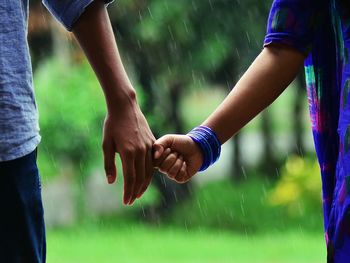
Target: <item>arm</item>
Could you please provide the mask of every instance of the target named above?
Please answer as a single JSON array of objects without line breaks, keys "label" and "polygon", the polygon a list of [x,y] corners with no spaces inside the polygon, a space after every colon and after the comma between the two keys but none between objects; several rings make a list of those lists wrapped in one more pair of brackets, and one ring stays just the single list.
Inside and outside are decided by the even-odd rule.
[{"label": "arm", "polygon": [[303,54],[291,48],[284,46],[271,46],[264,49],[239,81],[236,86],[224,101],[217,109],[203,124],[213,129],[216,133],[222,145],[259,113],[272,103],[289,85],[295,78],[303,64],[305,58]]},{"label": "arm", "polygon": [[[224,143],[243,127],[252,119],[275,100],[288,86],[296,76],[302,66],[305,57],[301,52],[286,46],[279,45],[273,46],[271,45],[263,50],[224,101],[210,116],[202,125],[210,127],[217,135],[221,143]],[[191,178],[199,169],[202,163],[202,157],[199,147],[188,136],[182,135],[169,135],[161,138],[155,144],[157,164],[161,171],[167,174],[172,178],[179,182],[184,182]],[[168,148],[171,148],[172,153],[163,151]],[[178,156],[183,157],[183,162],[178,161]]]},{"label": "arm", "polygon": [[103,142],[104,164],[107,177],[109,183],[113,183],[116,177],[115,152],[119,153],[122,161],[124,181],[124,204],[131,204],[145,192],[152,179],[153,171],[152,157],[151,154],[154,137],[138,105],[135,92],[129,80],[124,68],[119,54],[111,25],[104,1],[99,0],[95,0],[85,11],[73,26],[73,32],[85,53],[99,80],[104,92],[108,111],[104,125]]},{"label": "arm", "polygon": [[116,179],[115,152],[119,153],[122,161],[124,181],[124,204],[131,204],[144,193],[151,181],[153,173],[153,169],[151,152],[153,143],[155,139],[138,105],[135,92],[122,64],[105,4],[113,0],[43,0],[44,4],[57,20],[63,24],[67,30],[72,31],[85,53],[104,91],[108,111],[104,122],[103,147],[105,172],[109,183],[113,183]]}]

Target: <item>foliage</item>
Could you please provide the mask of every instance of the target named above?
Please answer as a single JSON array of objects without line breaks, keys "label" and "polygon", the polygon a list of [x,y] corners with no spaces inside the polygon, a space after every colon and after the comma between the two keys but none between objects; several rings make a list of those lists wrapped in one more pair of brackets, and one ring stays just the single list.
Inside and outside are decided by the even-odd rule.
[{"label": "foliage", "polygon": [[246,59],[250,60],[252,56],[245,55],[254,53],[261,48],[266,22],[268,9],[270,1],[258,1],[254,0],[238,1],[217,0],[207,1],[195,0],[190,3],[185,0],[174,1],[162,0],[144,0],[142,1],[121,1],[118,7],[114,7],[118,10],[118,21],[117,27],[125,38],[121,39],[121,43],[130,41],[139,43],[124,48],[129,52],[134,52],[137,45],[150,59],[155,72],[160,73],[192,78],[192,72],[205,73],[213,73],[225,64],[229,60],[235,59],[235,64],[246,63]]},{"label": "foliage", "polygon": [[40,122],[42,141],[39,151],[39,164],[42,174],[46,176],[51,176],[70,166],[78,170],[80,169],[84,170],[86,166],[95,164],[101,154],[101,136],[102,128],[105,112],[105,105],[102,93],[98,83],[87,62],[67,65],[58,59],[51,59],[44,62],[37,70],[35,75],[36,93],[37,101],[40,114]]},{"label": "foliage", "polygon": [[306,212],[311,210],[316,211],[320,211],[321,205],[321,182],[319,166],[317,160],[309,158],[304,158],[297,156],[290,156],[287,160],[281,171],[281,177],[276,186],[268,193],[268,201],[271,206],[282,206],[286,208],[289,215],[294,217],[305,216]]},{"label": "foliage", "polygon": [[[319,204],[315,209],[305,210],[297,217],[288,213],[284,207],[271,205],[268,200],[270,193],[274,188],[274,183],[261,179],[261,176],[249,172],[247,180],[240,183],[234,184],[230,180],[215,181],[196,190],[191,199],[178,206],[174,213],[170,215],[167,222],[176,225],[185,225],[189,228],[204,228],[225,229],[236,232],[250,233],[292,229],[301,228],[307,231],[322,230],[322,214]],[[303,202],[301,198],[298,202]]]},{"label": "foliage", "polygon": [[[214,0],[208,1],[196,0],[189,2],[185,0],[172,1],[164,0],[122,0],[116,5],[111,5],[110,13],[112,17],[112,22],[117,34],[117,41],[126,61],[130,61],[136,73],[136,80],[144,91],[146,98],[144,110],[151,124],[152,129],[157,133],[175,132],[180,125],[172,118],[171,113],[179,111],[176,107],[170,107],[174,101],[174,93],[181,97],[187,94],[190,88],[200,89],[215,83],[222,87],[232,87],[239,73],[250,63],[257,53],[261,50],[270,1],[262,1],[250,0],[240,1]],[[174,122],[168,122],[171,117]]]}]

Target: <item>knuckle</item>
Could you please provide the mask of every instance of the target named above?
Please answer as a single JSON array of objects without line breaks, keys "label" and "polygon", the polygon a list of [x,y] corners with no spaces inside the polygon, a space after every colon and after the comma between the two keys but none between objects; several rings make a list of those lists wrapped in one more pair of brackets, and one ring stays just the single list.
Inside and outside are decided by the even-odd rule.
[{"label": "knuckle", "polygon": [[130,147],[127,147],[123,149],[122,152],[123,154],[127,156],[131,156],[134,155],[135,150],[134,149]]},{"label": "knuckle", "polygon": [[175,152],[173,152],[168,156],[173,159],[177,158],[177,153]]},{"label": "knuckle", "polygon": [[138,146],[136,149],[137,156],[138,155],[146,155],[144,154],[148,151],[147,150],[146,146]]},{"label": "knuckle", "polygon": [[124,155],[129,156],[141,156],[146,154],[147,150],[146,146],[127,146],[129,147],[125,147],[122,151]]}]

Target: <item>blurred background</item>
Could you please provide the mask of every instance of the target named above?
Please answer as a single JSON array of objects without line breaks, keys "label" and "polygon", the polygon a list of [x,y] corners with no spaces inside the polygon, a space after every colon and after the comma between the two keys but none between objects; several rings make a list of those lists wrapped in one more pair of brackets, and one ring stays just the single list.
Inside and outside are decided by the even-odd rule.
[{"label": "blurred background", "polygon": [[[39,166],[42,178],[48,243],[48,263],[114,263],[154,262],[185,263],[305,262],[312,263],[325,262],[321,201],[321,184],[310,131],[303,71],[279,99],[224,146],[220,161],[204,173],[199,174],[187,185],[177,185],[160,174],[155,174],[151,187],[143,198],[130,207],[122,206],[122,176],[120,161],[118,182],[112,186],[107,185],[103,169],[101,146],[101,132],[106,109],[102,92],[92,71],[74,38],[52,19],[39,0],[31,0],[29,38],[35,78],[35,87],[40,115],[42,142],[39,148]],[[169,133],[185,133],[202,122],[221,102],[262,48],[267,18],[271,1],[251,0],[119,0],[108,7],[121,55],[138,95],[138,99],[156,137]]]}]

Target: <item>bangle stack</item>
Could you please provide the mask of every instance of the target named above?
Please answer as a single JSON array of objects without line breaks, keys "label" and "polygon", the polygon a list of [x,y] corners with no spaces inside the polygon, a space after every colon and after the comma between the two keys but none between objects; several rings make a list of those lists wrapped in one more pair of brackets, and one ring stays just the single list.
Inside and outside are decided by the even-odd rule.
[{"label": "bangle stack", "polygon": [[213,130],[208,127],[204,126],[198,126],[191,131],[187,134],[200,148],[202,152],[203,156],[203,163],[199,171],[203,171],[213,164],[219,159],[221,151],[221,144]]}]

